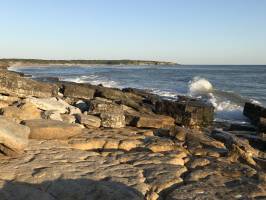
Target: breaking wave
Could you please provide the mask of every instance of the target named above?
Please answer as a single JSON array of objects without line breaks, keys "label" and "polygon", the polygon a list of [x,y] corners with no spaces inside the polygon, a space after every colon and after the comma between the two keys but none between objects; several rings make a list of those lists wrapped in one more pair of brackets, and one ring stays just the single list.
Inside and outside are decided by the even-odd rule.
[{"label": "breaking wave", "polygon": [[214,107],[215,108],[216,120],[219,121],[226,121],[245,122],[247,121],[246,117],[243,114],[243,108],[246,101],[248,101],[248,100],[235,93],[216,89],[207,79],[199,77],[194,77],[193,80],[189,82],[188,89],[188,94],[193,97],[200,98],[206,100],[211,103]]}]

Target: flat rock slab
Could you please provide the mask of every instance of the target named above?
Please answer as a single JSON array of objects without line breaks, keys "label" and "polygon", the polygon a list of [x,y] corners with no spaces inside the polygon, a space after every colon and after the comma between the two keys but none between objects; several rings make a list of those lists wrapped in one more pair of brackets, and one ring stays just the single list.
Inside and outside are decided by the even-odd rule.
[{"label": "flat rock slab", "polygon": [[68,104],[68,103],[60,99],[54,98],[56,97],[48,98],[38,98],[30,97],[32,98],[28,98],[26,101],[31,103],[38,107],[40,109],[47,111],[47,110],[51,110],[58,111],[58,112],[63,114],[64,113],[70,112],[72,114],[76,113],[80,113],[81,111],[77,108]]},{"label": "flat rock slab", "polygon": [[0,144],[2,144],[8,148],[13,150],[15,151],[19,151],[24,149],[28,144],[28,138],[30,133],[30,129],[27,127],[16,123],[10,120],[3,117],[0,117]]},{"label": "flat rock slab", "polygon": [[127,113],[126,116],[127,120],[126,120],[129,125],[135,126],[139,128],[169,128],[173,126],[174,126],[175,122],[175,118],[174,120],[172,117],[160,115],[149,115],[137,113]]},{"label": "flat rock slab", "polygon": [[29,120],[23,121],[23,125],[24,124],[30,128],[30,136],[28,136],[32,139],[66,139],[68,138],[82,133],[83,130],[79,125],[75,124],[70,124],[65,122],[53,120],[49,120],[41,119],[39,120]]}]

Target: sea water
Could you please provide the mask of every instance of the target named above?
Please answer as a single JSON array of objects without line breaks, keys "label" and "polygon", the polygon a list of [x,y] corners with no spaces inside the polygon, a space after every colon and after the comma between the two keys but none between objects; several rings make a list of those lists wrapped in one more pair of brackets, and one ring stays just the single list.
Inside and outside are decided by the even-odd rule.
[{"label": "sea water", "polygon": [[257,66],[246,65],[242,66],[230,65],[168,65],[159,65],[127,66],[123,65],[113,66],[108,65],[76,66],[56,66],[16,67],[11,67],[10,70],[22,72],[35,78],[46,77],[57,77],[61,80],[82,83],[101,84],[107,87],[112,87],[123,88],[128,87],[144,89],[169,99],[175,99],[177,95],[188,95],[193,97],[205,99],[212,103],[215,108],[216,118],[217,121],[226,120],[241,122],[245,122],[248,120],[242,115],[244,103],[250,101],[266,106],[266,66],[261,65]]}]

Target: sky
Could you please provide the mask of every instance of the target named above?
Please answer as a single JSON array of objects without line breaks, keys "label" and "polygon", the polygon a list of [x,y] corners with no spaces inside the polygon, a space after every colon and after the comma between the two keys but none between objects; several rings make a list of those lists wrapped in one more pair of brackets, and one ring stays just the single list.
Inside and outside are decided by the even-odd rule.
[{"label": "sky", "polygon": [[42,0],[0,0],[0,58],[30,58],[53,59],[131,59],[172,61],[183,64],[266,64],[266,0]]}]

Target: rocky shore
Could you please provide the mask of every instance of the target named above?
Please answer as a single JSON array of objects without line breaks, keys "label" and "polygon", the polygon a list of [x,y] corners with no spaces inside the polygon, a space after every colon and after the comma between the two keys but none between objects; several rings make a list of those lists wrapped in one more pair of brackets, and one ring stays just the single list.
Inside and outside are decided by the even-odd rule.
[{"label": "rocky shore", "polygon": [[266,108],[250,103],[246,103],[244,113],[250,119],[252,124],[246,125],[213,122],[214,108],[209,104],[196,99],[185,97],[180,97],[174,101],[170,101],[142,90],[127,88],[122,90],[87,84],[83,84],[55,81],[51,83],[38,82],[25,77],[21,74],[8,71],[3,67],[0,72],[0,200],[73,200],[95,199],[114,200],[138,200],[145,199],[149,200],[206,199],[266,199]]}]

